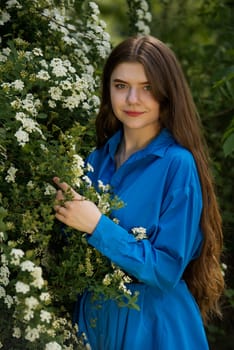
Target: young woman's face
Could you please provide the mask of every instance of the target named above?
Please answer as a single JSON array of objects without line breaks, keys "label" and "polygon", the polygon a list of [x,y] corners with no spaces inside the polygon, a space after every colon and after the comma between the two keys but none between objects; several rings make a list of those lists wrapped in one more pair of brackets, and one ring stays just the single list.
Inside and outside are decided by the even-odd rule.
[{"label": "young woman's face", "polygon": [[125,62],[116,66],[112,73],[110,80],[110,91],[112,107],[114,113],[117,119],[122,122],[124,129],[142,129],[142,131],[157,134],[160,128],[159,115],[160,106],[159,105],[152,93],[150,84],[146,76],[143,65],[137,62]]}]

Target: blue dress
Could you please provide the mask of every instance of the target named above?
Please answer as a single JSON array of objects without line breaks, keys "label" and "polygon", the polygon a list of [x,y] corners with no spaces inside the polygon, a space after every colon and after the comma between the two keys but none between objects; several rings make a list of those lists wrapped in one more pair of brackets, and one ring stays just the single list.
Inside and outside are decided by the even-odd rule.
[{"label": "blue dress", "polygon": [[[103,214],[92,235],[87,238],[90,245],[94,247],[131,275],[141,282],[128,285],[128,289],[139,291],[138,303],[141,311],[119,306],[112,300],[102,301],[102,308],[95,307],[88,292],[82,296],[75,314],[75,320],[78,324],[80,333],[85,333],[92,350],[208,350],[208,345],[199,309],[183,278],[183,273],[189,262],[199,256],[203,237],[200,227],[200,220],[202,208],[202,198],[199,178],[195,162],[190,152],[177,144],[172,135],[164,128],[159,135],[145,148],[133,154],[121,167],[116,170],[114,157],[123,133],[119,130],[102,148],[94,151],[89,155],[88,162],[94,167],[94,172],[89,175],[95,185],[99,179],[105,184],[109,184],[113,187],[114,191],[125,203],[124,207],[113,212],[113,217],[120,219],[118,225]],[[135,227],[144,227],[147,231],[148,239],[138,240],[129,232]]]}]

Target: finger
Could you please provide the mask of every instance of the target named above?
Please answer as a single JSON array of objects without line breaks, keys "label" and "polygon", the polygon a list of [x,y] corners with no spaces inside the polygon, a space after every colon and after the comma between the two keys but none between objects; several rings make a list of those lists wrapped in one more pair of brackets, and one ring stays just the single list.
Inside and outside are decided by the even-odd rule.
[{"label": "finger", "polygon": [[64,200],[64,196],[62,191],[60,190],[58,190],[56,196],[56,200],[58,201],[60,201]]},{"label": "finger", "polygon": [[72,189],[66,182],[60,182],[60,179],[58,177],[54,177],[53,180],[56,185],[63,191],[65,192],[69,190],[73,190]]},{"label": "finger", "polygon": [[57,214],[61,216],[65,216],[66,211],[66,207],[65,209],[64,207],[59,205],[55,205],[54,208],[54,209],[56,213],[57,216]]},{"label": "finger", "polygon": [[65,182],[60,182],[60,179],[58,177],[54,177],[53,180],[58,187],[65,193],[67,192],[71,193],[74,198],[79,199],[80,199],[81,196],[69,185]]}]

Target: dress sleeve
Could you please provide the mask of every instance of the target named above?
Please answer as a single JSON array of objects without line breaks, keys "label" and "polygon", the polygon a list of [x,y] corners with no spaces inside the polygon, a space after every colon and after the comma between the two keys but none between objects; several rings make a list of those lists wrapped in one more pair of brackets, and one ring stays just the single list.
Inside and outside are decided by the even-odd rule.
[{"label": "dress sleeve", "polygon": [[200,219],[202,207],[202,202],[200,194],[195,187],[191,186],[174,189],[165,199],[163,203],[160,218],[155,228],[154,237],[149,239],[137,240],[133,235],[104,215],[103,214],[92,235],[88,237],[88,242],[98,250],[127,272],[135,277],[140,281],[147,284],[163,290],[171,289],[179,282],[188,263],[199,255],[202,239],[202,234],[200,228]]}]

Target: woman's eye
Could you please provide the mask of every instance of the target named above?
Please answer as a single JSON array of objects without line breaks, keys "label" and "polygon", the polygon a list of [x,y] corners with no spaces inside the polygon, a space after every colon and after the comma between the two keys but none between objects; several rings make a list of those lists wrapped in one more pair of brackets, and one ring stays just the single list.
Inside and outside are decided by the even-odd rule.
[{"label": "woman's eye", "polygon": [[144,90],[149,91],[151,91],[152,90],[151,85],[145,85],[144,88]]},{"label": "woman's eye", "polygon": [[122,83],[117,83],[119,84],[115,84],[115,87],[118,89],[123,89],[127,86],[126,85]]}]

